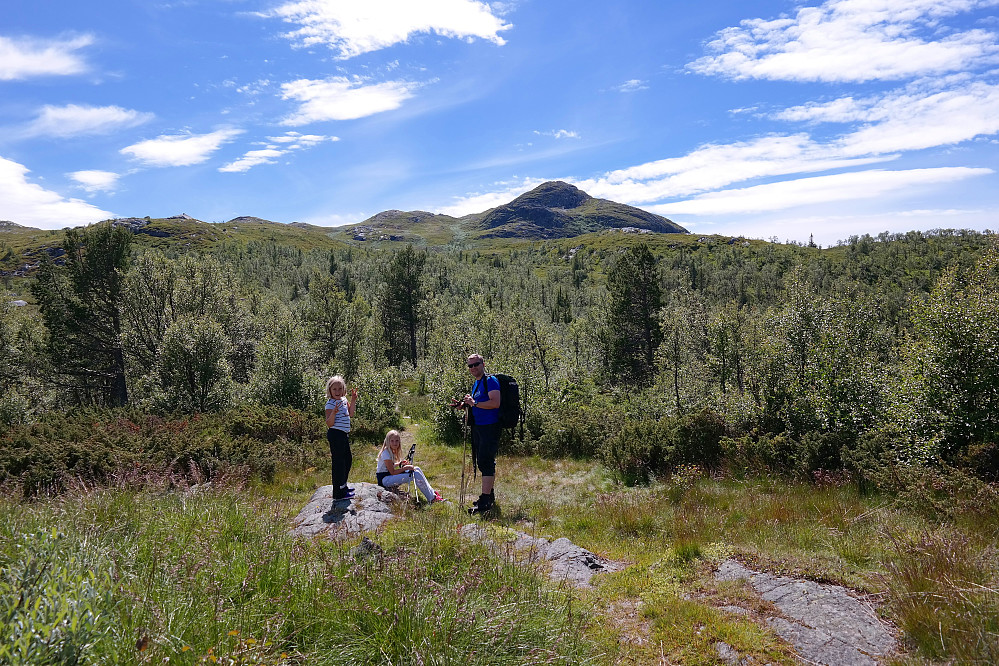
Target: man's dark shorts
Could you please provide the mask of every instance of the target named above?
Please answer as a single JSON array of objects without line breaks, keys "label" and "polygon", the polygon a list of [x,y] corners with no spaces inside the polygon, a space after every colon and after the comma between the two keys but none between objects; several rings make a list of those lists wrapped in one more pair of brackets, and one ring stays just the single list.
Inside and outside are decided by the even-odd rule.
[{"label": "man's dark shorts", "polygon": [[473,425],[472,430],[473,446],[477,466],[482,476],[495,476],[495,459],[497,454],[500,436],[500,426],[497,424]]}]

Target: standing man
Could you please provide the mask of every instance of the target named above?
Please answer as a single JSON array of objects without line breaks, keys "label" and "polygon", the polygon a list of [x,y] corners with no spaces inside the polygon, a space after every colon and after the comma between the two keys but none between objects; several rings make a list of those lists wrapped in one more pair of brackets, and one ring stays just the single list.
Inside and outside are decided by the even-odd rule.
[{"label": "standing man", "polygon": [[466,409],[471,409],[472,423],[472,448],[474,463],[478,468],[482,476],[481,494],[470,510],[469,514],[479,514],[489,511],[494,505],[495,458],[497,454],[500,434],[499,411],[501,400],[500,384],[496,377],[487,375],[485,370],[483,357],[478,354],[471,354],[467,360],[467,367],[474,380],[470,393],[465,395],[462,403]]}]

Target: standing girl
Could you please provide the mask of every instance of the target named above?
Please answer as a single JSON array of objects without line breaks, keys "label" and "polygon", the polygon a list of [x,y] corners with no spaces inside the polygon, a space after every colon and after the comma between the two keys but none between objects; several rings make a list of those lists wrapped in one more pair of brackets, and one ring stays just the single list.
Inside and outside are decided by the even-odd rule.
[{"label": "standing girl", "polygon": [[328,427],[327,436],[331,452],[333,496],[334,501],[353,498],[353,490],[347,487],[347,480],[352,464],[352,457],[348,437],[358,395],[357,389],[352,389],[349,401],[345,398],[347,390],[345,380],[338,375],[330,378],[326,384],[326,392],[328,399],[325,409],[325,419]]},{"label": "standing girl", "polygon": [[412,478],[429,503],[443,501],[442,495],[431,487],[425,475],[421,469],[411,464],[408,460],[402,459],[400,433],[395,430],[390,430],[386,435],[383,445],[377,458],[376,478],[379,485],[386,488],[390,488],[407,482]]}]

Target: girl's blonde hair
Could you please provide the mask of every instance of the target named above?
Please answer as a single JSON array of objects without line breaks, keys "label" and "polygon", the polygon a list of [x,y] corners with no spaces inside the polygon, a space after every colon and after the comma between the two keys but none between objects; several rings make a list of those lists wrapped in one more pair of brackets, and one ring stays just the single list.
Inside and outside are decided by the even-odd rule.
[{"label": "girl's blonde hair", "polygon": [[[401,455],[401,436],[398,430],[389,430],[386,434],[381,449],[376,457],[376,461],[380,459],[383,452],[388,448],[391,452],[390,439],[393,435],[400,437],[400,444],[399,455]],[[393,455],[393,461],[397,462],[400,460]]]},{"label": "girl's blonde hair", "polygon": [[343,386],[346,393],[346,383],[344,378],[340,375],[336,375],[329,378],[326,383],[326,394],[328,399],[332,399],[331,389],[333,385],[338,384]]}]

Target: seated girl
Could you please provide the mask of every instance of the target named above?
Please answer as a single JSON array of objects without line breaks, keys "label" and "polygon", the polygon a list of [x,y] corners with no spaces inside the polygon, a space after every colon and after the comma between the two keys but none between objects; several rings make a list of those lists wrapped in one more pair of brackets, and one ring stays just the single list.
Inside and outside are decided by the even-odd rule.
[{"label": "seated girl", "polygon": [[390,430],[385,437],[383,445],[377,458],[376,478],[379,485],[385,488],[391,488],[408,482],[412,479],[430,504],[443,500],[442,496],[431,487],[423,471],[406,460],[402,458],[400,433],[395,430]]}]

